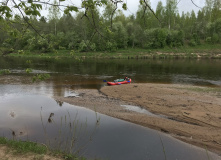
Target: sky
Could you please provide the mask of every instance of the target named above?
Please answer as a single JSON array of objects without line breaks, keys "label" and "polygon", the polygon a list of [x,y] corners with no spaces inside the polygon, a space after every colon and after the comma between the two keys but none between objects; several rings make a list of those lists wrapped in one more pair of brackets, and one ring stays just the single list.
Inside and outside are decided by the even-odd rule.
[{"label": "sky", "polygon": [[[191,12],[193,9],[196,13],[201,8],[197,8],[200,7],[204,7],[205,3],[205,0],[177,0],[178,3],[179,1],[178,6],[177,4],[180,14],[184,11],[185,12]],[[138,9],[139,4],[139,0],[122,0],[127,3],[128,10],[123,13],[127,16],[132,14],[136,14],[136,12]],[[156,10],[157,5],[159,1],[162,1],[164,7],[166,4],[166,0],[150,0],[151,6],[154,11]],[[77,5],[78,6],[80,6],[81,2],[81,0],[72,0],[73,3]],[[193,1],[197,6],[199,7],[196,7],[192,2]],[[66,0],[67,2],[71,1],[71,0]]]},{"label": "sky", "polygon": [[[177,6],[178,6],[179,12],[181,15],[182,11],[187,12],[191,12],[193,9],[195,12],[199,12],[197,11],[201,8],[197,8],[199,7],[203,8],[205,4],[205,0],[193,0],[193,1],[198,7],[195,6],[192,2],[191,0],[177,0],[177,2],[179,2]],[[124,11],[125,15],[130,15],[131,13],[135,14],[138,8],[139,2],[139,0],[126,0],[127,2],[128,11]],[[150,0],[151,6],[154,11],[156,10],[156,7],[158,3],[160,0],[154,0]],[[166,4],[166,0],[161,0],[162,1],[164,7]]]},{"label": "sky", "polygon": [[[192,1],[198,6],[202,8],[205,4],[205,0],[176,0],[179,2],[177,6],[178,6],[179,11],[180,15],[183,11],[186,12],[191,12],[193,10],[197,13],[200,8],[196,7],[192,2]],[[139,0],[122,0],[127,3],[128,10],[127,11],[123,11],[123,13],[127,16],[132,15],[130,14],[135,14],[136,16],[136,11],[138,10],[139,2]],[[162,1],[164,7],[166,4],[166,0],[150,0],[151,6],[151,7],[155,12],[156,8],[156,7],[159,1]],[[81,0],[65,0],[65,2],[60,3],[63,4],[65,3],[68,4],[73,4],[80,8],[81,4]],[[47,17],[48,13],[48,6],[47,9],[42,11],[41,12],[42,16],[43,16]],[[52,3],[53,3],[54,0],[46,0],[48,1]],[[119,9],[122,9],[120,6]]]}]

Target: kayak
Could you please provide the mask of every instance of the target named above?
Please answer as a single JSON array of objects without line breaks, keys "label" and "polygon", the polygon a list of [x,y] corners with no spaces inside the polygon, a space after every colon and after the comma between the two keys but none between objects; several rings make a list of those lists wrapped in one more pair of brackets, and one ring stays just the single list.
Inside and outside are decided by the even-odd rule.
[{"label": "kayak", "polygon": [[114,82],[107,82],[108,85],[118,85],[131,83],[131,79],[127,80],[126,80]]}]

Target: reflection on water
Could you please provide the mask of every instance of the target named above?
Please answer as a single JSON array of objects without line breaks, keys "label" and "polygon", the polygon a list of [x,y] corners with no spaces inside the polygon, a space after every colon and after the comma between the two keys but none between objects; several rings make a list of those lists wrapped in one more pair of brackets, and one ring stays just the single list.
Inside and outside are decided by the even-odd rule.
[{"label": "reflection on water", "polygon": [[11,111],[9,115],[13,118],[15,118],[16,113],[15,115],[14,111]]},{"label": "reflection on water", "polygon": [[0,69],[8,68],[13,71],[10,75],[20,75],[29,76],[25,73],[26,68],[32,68],[33,72],[28,75],[32,76],[38,73],[49,73],[51,76],[50,80],[47,81],[47,86],[59,89],[64,93],[63,88],[68,88],[73,90],[81,88],[94,88],[98,89],[104,85],[103,80],[112,81],[115,79],[122,78],[126,75],[131,78],[132,78],[132,82],[143,83],[151,82],[152,83],[181,83],[197,85],[221,87],[221,76],[220,72],[221,64],[221,60],[196,60],[182,59],[176,60],[172,59],[156,60],[115,59],[87,59],[83,61],[79,62],[69,58],[67,59],[61,59],[57,60],[53,59],[42,59],[35,58],[33,59],[29,58],[32,62],[30,66],[25,63],[27,60],[26,58],[22,58],[2,57],[0,60]]},{"label": "reflection on water", "polygon": [[63,103],[62,101],[56,100],[55,100],[60,107],[62,107]]},{"label": "reflection on water", "polygon": [[53,119],[52,118],[54,115],[54,113],[50,113],[48,120],[49,123],[52,123]]},{"label": "reflection on water", "polygon": [[[189,159],[187,160],[203,159],[208,160],[207,151],[182,142],[164,134],[159,133],[156,131],[133,124],[120,120],[96,113],[87,109],[63,103],[62,107],[53,99],[45,95],[38,94],[35,92],[36,88],[32,86],[19,86],[15,85],[14,88],[9,85],[8,86],[11,90],[10,94],[1,93],[0,100],[0,134],[10,138],[35,141],[47,144],[54,148],[66,150],[73,152],[77,152],[89,158],[95,158],[115,160],[121,159],[132,160],[137,159],[142,160],[151,159],[155,160],[164,159],[164,155],[161,140],[162,139],[166,154],[167,159]],[[209,157],[215,160],[221,158],[216,155],[209,152]],[[6,113],[12,111],[16,114],[15,118],[10,118],[11,116]],[[7,85],[0,86],[0,89],[5,88],[4,90],[7,90]],[[26,90],[30,90],[27,94]]]}]

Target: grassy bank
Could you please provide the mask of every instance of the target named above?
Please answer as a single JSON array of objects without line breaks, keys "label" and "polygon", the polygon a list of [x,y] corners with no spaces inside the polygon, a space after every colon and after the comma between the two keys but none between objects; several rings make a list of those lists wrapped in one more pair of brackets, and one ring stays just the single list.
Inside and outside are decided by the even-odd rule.
[{"label": "grassy bank", "polygon": [[85,160],[85,158],[78,158],[75,156],[74,155],[66,154],[60,151],[51,151],[47,146],[43,144],[39,144],[34,142],[28,141],[24,141],[10,140],[6,138],[2,137],[0,137],[0,156],[1,158],[10,159],[25,159],[30,160],[28,159],[41,160],[50,159],[57,160],[61,160],[65,159],[70,160]]},{"label": "grassy bank", "polygon": [[39,51],[33,51],[23,50],[14,51],[11,53],[6,55],[12,56],[33,57],[50,57],[54,58],[65,57],[86,58],[118,58],[131,59],[135,58],[139,59],[158,58],[163,58],[161,59],[168,58],[217,58],[217,59],[221,58],[221,46],[219,45],[211,45],[205,44],[207,45],[201,45],[193,47],[188,46],[176,48],[171,48],[167,47],[162,49],[145,49],[135,48],[121,49],[114,52],[101,51],[95,52],[79,52],[71,50],[55,50],[51,52],[46,53],[42,53]]}]

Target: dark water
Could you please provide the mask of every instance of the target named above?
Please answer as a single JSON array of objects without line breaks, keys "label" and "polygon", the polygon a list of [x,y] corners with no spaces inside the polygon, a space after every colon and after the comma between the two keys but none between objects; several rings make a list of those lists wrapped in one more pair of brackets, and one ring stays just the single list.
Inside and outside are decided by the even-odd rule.
[{"label": "dark water", "polygon": [[[149,82],[158,83],[180,83],[196,85],[219,87],[221,86],[221,60],[196,60],[182,59],[174,60],[176,59],[166,60],[141,60],[129,59],[131,60],[123,59],[118,59],[114,60],[106,59],[98,59],[100,60],[93,59],[80,61],[80,62],[73,59],[52,59],[48,58],[44,59],[18,58],[4,58],[0,57],[0,69],[11,69],[14,74],[19,74],[24,73],[26,68],[32,68],[34,72],[30,74],[43,73],[48,73],[52,76],[51,83],[59,85],[65,85],[71,88],[99,88],[103,85],[102,80],[112,81],[118,78],[122,78],[126,75],[132,78],[132,82],[143,83]],[[31,60],[31,64],[26,63],[27,60]]]},{"label": "dark water", "polygon": [[[81,107],[70,105],[66,103],[56,101],[52,98],[55,94],[61,96],[76,95],[75,90],[79,88],[93,88],[98,89],[105,85],[102,80],[111,80],[122,77],[126,75],[132,78],[133,82],[144,83],[148,82],[159,83],[180,83],[216,87],[220,87],[221,83],[221,76],[219,68],[221,67],[221,60],[210,60],[206,61],[190,60],[94,60],[85,60],[81,62],[69,59],[32,59],[31,65],[25,62],[30,59],[10,58],[4,58],[0,57],[0,69],[9,69],[13,72],[10,74],[21,79],[32,76],[38,73],[48,73],[52,76],[49,80],[33,85],[26,81],[19,81],[19,84],[0,84],[0,135],[10,138],[36,141],[41,143],[45,143],[55,148],[73,152],[79,151],[80,154],[90,158],[95,158],[119,160],[150,159],[156,160],[163,159],[195,160],[196,159],[204,160],[212,159],[216,160],[221,158],[212,153],[207,153],[206,149],[201,149],[177,140],[167,135],[140,126],[99,114]],[[24,73],[26,68],[32,68],[33,72],[29,74]],[[74,141],[72,148],[71,141]],[[14,137],[12,132],[15,132]]]}]

